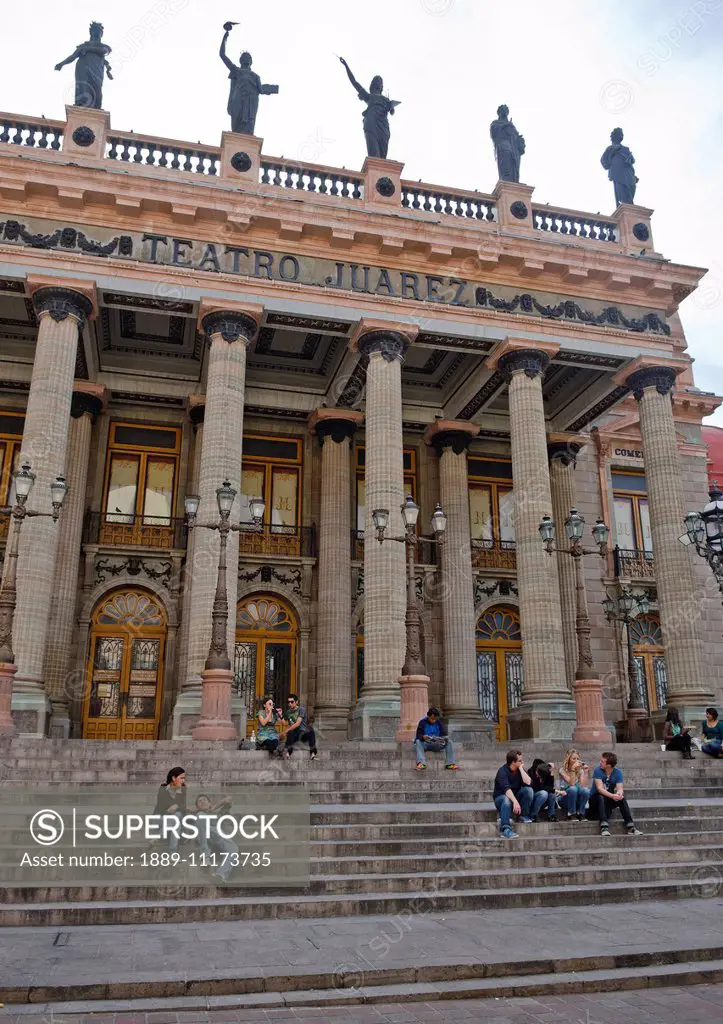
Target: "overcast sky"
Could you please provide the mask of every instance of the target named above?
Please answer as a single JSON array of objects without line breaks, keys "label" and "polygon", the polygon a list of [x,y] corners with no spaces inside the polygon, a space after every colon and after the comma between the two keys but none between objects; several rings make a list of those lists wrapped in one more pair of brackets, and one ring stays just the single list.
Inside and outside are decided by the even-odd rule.
[{"label": "overcast sky", "polygon": [[[103,21],[115,80],[106,84],[103,101],[116,129],[216,145],[229,124],[226,109],[229,80],[218,55],[224,20],[239,21],[228,44],[231,57],[248,48],[263,82],[279,84],[279,96],[262,97],[257,126],[266,154],[359,169],[365,156],[360,104],[335,55],[343,55],[362,84],[382,73],[389,96],[402,102],[393,120],[389,157],[406,163],[405,176],[432,183],[491,191],[497,178],[488,126],[503,101],[527,143],[521,174],[539,201],[608,215],[614,210],[613,189],[599,161],[613,127],[620,125],[635,156],[639,182],[636,201],[655,210],[653,230],[657,250],[670,259],[711,269],[699,292],[681,307],[698,386],[723,395],[723,203],[720,196],[723,161],[723,0],[362,0],[275,0],[251,5],[234,0],[37,0],[24,4],[3,3],[3,59],[0,63],[0,109],[17,114],[60,118],[74,94],[74,69],[52,70],[86,37],[89,20]],[[723,410],[712,420],[723,425]]]}]

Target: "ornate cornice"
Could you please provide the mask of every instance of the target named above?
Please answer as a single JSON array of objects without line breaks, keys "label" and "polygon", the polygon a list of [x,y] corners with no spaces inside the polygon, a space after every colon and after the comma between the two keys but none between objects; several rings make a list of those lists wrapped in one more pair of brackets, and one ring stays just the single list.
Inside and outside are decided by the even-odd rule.
[{"label": "ornate cornice", "polygon": [[391,362],[397,359],[403,361],[410,343],[405,335],[399,332],[388,330],[371,330],[358,339],[358,350],[364,356],[368,356],[373,352],[379,352],[385,361]]},{"label": "ornate cornice", "polygon": [[202,318],[202,326],[209,339],[219,333],[226,342],[231,343],[243,339],[247,345],[255,335],[258,328],[257,321],[251,316],[242,312],[221,310],[208,313]]},{"label": "ornate cornice", "polygon": [[103,400],[99,395],[95,395],[82,391],[74,391],[72,396],[71,405],[71,417],[78,420],[83,414],[88,413],[94,418],[100,414],[105,406]]},{"label": "ornate cornice", "polygon": [[543,375],[550,361],[549,356],[544,352],[533,349],[517,349],[504,354],[499,360],[497,368],[509,385],[515,372],[522,371],[531,379]]},{"label": "ornate cornice", "polygon": [[60,322],[72,315],[78,322],[79,329],[83,329],[86,319],[93,313],[93,305],[88,297],[69,288],[50,286],[38,289],[32,296],[35,310],[38,315],[47,312],[55,322]]},{"label": "ornate cornice", "polygon": [[342,443],[347,438],[351,439],[354,435],[358,425],[352,420],[344,418],[338,419],[325,419],[318,422],[315,429],[319,440],[319,444],[323,447],[326,438],[331,438],[331,440],[338,444]]},{"label": "ornate cornice", "polygon": [[655,387],[659,394],[666,395],[671,392],[676,380],[676,371],[672,367],[660,366],[652,366],[642,368],[632,373],[626,380],[627,386],[632,392],[636,400],[640,401],[646,388]]},{"label": "ornate cornice", "polygon": [[449,430],[445,431],[441,431],[431,438],[431,444],[440,458],[444,450],[451,449],[455,455],[460,455],[468,450],[472,436],[469,432],[460,430]]}]

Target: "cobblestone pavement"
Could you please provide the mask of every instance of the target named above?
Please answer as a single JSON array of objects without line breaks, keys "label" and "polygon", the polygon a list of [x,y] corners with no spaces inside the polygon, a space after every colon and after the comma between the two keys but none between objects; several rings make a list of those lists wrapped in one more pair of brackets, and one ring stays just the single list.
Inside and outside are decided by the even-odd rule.
[{"label": "cobblestone pavement", "polygon": [[480,1022],[487,1024],[698,1024],[711,1024],[720,1020],[723,1003],[723,984],[718,985],[642,990],[628,992],[557,997],[457,1001],[340,1008],[199,1012],[186,1013],[158,1012],[143,1014],[126,1013],[114,1015],[100,1013],[83,1016],[27,1014],[13,1015],[11,1011],[0,1011],[1,1024],[27,1024],[44,1021],[48,1024],[226,1024],[230,1022],[264,1024],[305,1021],[309,1024],[454,1024]]}]

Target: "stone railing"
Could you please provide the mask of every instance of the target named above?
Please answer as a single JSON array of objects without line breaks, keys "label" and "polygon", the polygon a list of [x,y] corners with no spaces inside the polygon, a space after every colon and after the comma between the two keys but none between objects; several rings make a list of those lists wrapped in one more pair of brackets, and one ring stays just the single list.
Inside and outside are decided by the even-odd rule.
[{"label": "stone railing", "polygon": [[220,168],[221,149],[214,147],[190,146],[184,143],[127,133],[120,134],[114,133],[107,136],[105,158],[127,163],[210,176],[218,176]]},{"label": "stone railing", "polygon": [[406,208],[441,215],[494,222],[496,218],[496,200],[491,196],[480,193],[461,190],[450,190],[430,185],[402,180],[402,206]]},{"label": "stone railing", "polygon": [[260,162],[259,183],[289,189],[324,195],[329,195],[344,199],[360,200],[364,198],[364,178],[355,172],[320,165],[304,164],[263,156]]},{"label": "stone railing", "polygon": [[617,225],[612,221],[574,211],[546,206],[539,207],[533,206],[532,215],[535,228],[540,231],[555,233],[565,236],[608,242],[618,242],[618,237]]},{"label": "stone railing", "polygon": [[28,119],[21,119],[11,114],[0,114],[0,143],[4,143],[24,147],[42,149],[48,149],[57,151],[61,149],[65,123],[42,118]]}]

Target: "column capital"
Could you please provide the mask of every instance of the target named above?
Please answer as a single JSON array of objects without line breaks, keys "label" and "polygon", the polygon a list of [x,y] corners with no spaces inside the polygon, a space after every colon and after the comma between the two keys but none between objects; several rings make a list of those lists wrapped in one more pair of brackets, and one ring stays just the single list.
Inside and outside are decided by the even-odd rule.
[{"label": "column capital", "polygon": [[641,400],[644,392],[647,388],[654,387],[660,395],[669,395],[675,383],[677,375],[675,369],[667,366],[648,366],[635,371],[628,376],[626,382],[637,401]]},{"label": "column capital", "polygon": [[312,412],[307,420],[310,432],[317,435],[321,447],[328,436],[336,443],[340,443],[347,438],[351,439],[356,431],[363,421],[364,417],[360,411],[332,408],[320,408]]},{"label": "column capital", "polygon": [[445,420],[438,420],[433,424],[427,427],[424,433],[424,440],[427,445],[433,447],[440,457],[445,449],[451,449],[457,455],[467,451],[470,441],[480,433],[480,426],[465,421]]},{"label": "column capital", "polygon": [[222,307],[210,299],[201,299],[198,318],[199,329],[203,331],[210,340],[213,335],[219,334],[229,344],[243,338],[247,346],[258,330],[265,308],[260,305],[225,302]]},{"label": "column capital", "polygon": [[84,283],[78,288],[75,283],[61,282],[51,279],[28,278],[27,284],[36,314],[41,315],[47,312],[54,321],[60,322],[71,316],[78,322],[78,326],[81,331],[87,320],[95,315],[94,288],[90,288]]},{"label": "column capital", "polygon": [[73,388],[73,393],[71,403],[71,417],[77,419],[87,413],[94,419],[107,407],[108,397],[107,388],[101,385],[82,381],[75,381]]},{"label": "column capital", "polygon": [[486,361],[487,369],[499,371],[509,384],[514,373],[522,371],[532,379],[543,374],[552,358],[556,355],[560,348],[560,344],[555,342],[538,341],[533,344],[521,339],[506,338],[504,342],[490,355]]},{"label": "column capital", "polygon": [[419,330],[417,325],[402,324],[392,320],[387,321],[368,318],[362,318],[357,325],[350,340],[350,347],[352,351],[357,351],[363,356],[367,356],[374,352],[379,352],[386,361],[391,362],[395,359],[403,360],[409,346],[417,337]]},{"label": "column capital", "polygon": [[549,434],[547,440],[547,450],[550,463],[557,462],[566,467],[575,465],[578,454],[586,444],[588,439],[580,435],[561,433],[557,434]]},{"label": "column capital", "polygon": [[190,421],[196,427],[204,422],[206,402],[206,395],[193,394],[188,396],[187,405],[187,410]]}]

